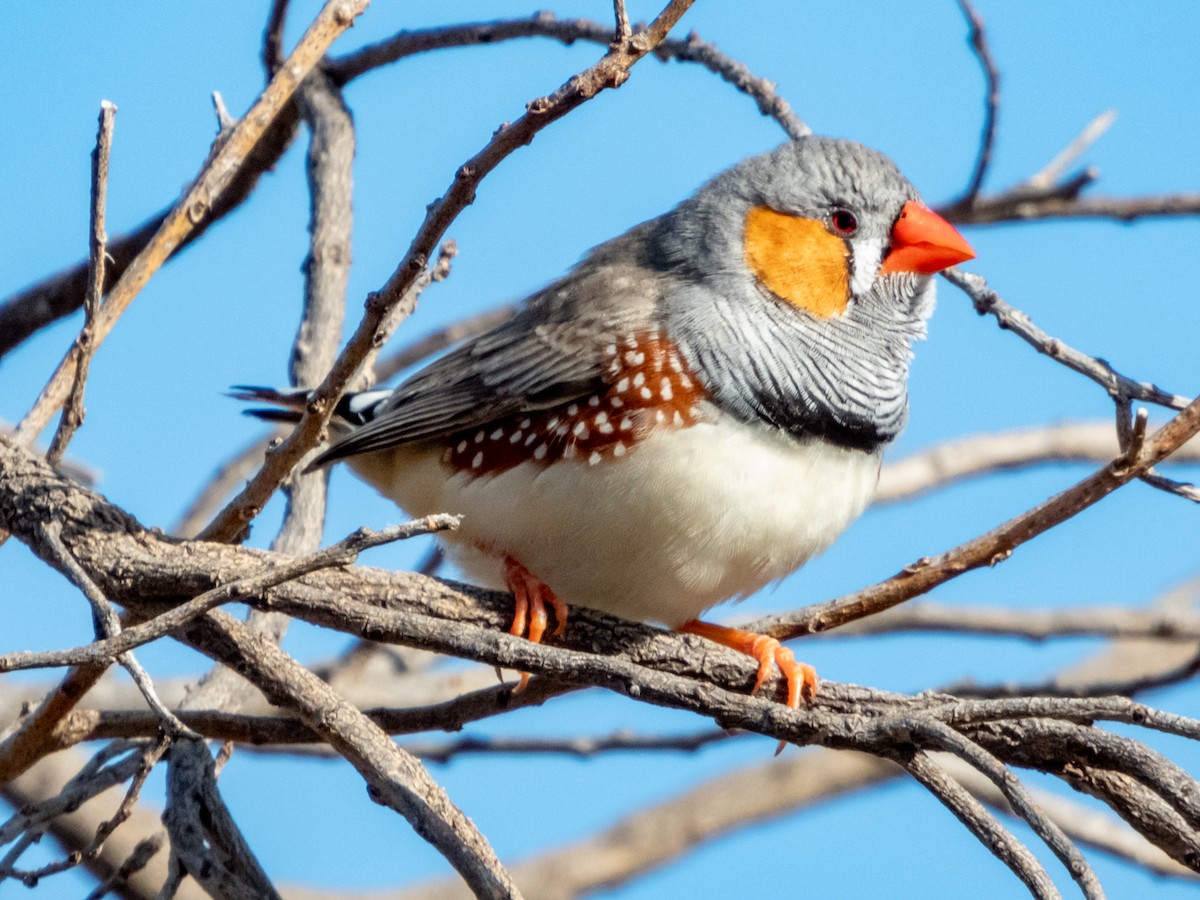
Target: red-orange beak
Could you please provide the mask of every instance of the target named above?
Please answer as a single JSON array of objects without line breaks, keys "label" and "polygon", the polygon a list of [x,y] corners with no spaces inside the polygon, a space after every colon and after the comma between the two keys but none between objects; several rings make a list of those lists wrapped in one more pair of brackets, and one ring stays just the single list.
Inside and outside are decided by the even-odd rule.
[{"label": "red-orange beak", "polygon": [[910,200],[904,206],[892,232],[892,248],[882,263],[880,273],[907,272],[931,274],[961,262],[975,258],[976,253],[955,228],[923,204]]}]

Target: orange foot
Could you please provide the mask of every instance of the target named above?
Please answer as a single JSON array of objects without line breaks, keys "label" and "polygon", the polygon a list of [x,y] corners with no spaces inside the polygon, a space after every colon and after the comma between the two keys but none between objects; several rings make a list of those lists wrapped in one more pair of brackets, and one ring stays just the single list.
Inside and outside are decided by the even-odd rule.
[{"label": "orange foot", "polygon": [[[691,619],[677,630],[698,635],[751,656],[758,661],[759,667],[752,695],[757,692],[768,675],[773,665],[777,666],[786,678],[788,687],[787,706],[798,709],[802,696],[808,703],[815,699],[819,682],[815,669],[810,665],[796,661],[790,649],[783,646],[778,640],[768,636]],[[780,741],[776,754],[786,745],[786,741]]]},{"label": "orange foot", "polygon": [[[506,584],[514,596],[516,605],[513,622],[510,628],[510,633],[517,636],[527,636],[532,643],[540,643],[548,623],[546,606],[554,608],[557,625],[552,635],[560,636],[566,628],[568,615],[568,606],[555,595],[552,590],[512,557],[506,555],[504,559],[504,576]],[[516,691],[521,691],[527,686],[530,675],[522,672]]]}]

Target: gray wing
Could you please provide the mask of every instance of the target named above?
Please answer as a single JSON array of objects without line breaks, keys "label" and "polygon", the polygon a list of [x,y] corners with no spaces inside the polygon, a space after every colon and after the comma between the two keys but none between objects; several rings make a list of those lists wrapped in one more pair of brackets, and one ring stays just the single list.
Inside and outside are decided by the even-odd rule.
[{"label": "gray wing", "polygon": [[625,336],[651,329],[667,277],[635,257],[641,245],[638,233],[654,223],[648,223],[598,249],[567,277],[529,298],[511,320],[473,339],[413,375],[370,411],[370,420],[332,445],[313,465],[420,440],[447,438],[465,430],[479,428],[521,412],[544,410],[593,394],[604,384],[612,358],[607,348]]}]

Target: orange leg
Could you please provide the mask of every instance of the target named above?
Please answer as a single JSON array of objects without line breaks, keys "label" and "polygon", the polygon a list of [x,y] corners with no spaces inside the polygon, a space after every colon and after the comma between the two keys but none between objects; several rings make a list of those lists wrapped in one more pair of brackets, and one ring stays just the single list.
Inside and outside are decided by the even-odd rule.
[{"label": "orange leg", "polygon": [[[819,682],[815,669],[808,664],[796,661],[790,649],[783,646],[778,640],[768,636],[695,620],[691,620],[680,627],[679,631],[698,635],[751,656],[758,661],[759,667],[752,695],[758,691],[775,664],[786,678],[788,688],[787,705],[792,708],[798,708],[802,698],[810,702],[815,698]],[[781,741],[775,753],[780,752],[787,742]]]},{"label": "orange leg", "polygon": [[[516,607],[510,633],[519,636],[526,635],[531,642],[540,643],[548,625],[547,606],[554,608],[556,627],[552,634],[559,637],[567,626],[568,606],[556,597],[552,590],[512,557],[506,556],[504,560],[504,575],[506,584],[514,596]],[[529,673],[521,673],[517,688],[518,692],[524,689],[529,679]]]}]

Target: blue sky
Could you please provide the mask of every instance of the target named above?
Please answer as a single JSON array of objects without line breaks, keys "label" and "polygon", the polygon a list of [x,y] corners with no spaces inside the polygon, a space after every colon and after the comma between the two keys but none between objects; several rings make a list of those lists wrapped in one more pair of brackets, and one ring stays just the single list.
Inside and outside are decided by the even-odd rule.
[{"label": "blue sky", "polygon": [[[101,98],[119,105],[109,197],[109,234],[120,234],[175,198],[203,160],[215,128],[208,95],[218,89],[236,115],[260,90],[261,4],[223,3],[19,4],[8,10],[0,44],[7,128],[0,149],[0,296],[84,256],[89,158]],[[307,215],[301,139],[245,205],[154,278],[95,359],[88,387],[88,418],[70,452],[100,472],[99,489],[146,524],[168,528],[219,462],[258,433],[224,392],[231,383],[283,383],[300,295]],[[698,67],[645,60],[622,90],[607,93],[548,129],[497,169],[450,231],[460,247],[450,280],[429,290],[399,341],[535,290],[570,266],[587,248],[675,204],[713,173],[784,138],[751,102]],[[1132,195],[1197,189],[1200,6],[1186,2],[1009,4],[979,0],[1003,79],[999,139],[985,191],[1003,188],[1036,172],[1093,116],[1113,107],[1118,121],[1081,161],[1101,169],[1096,193]],[[968,183],[982,116],[983,80],[955,3],[699,3],[681,23],[771,80],[815,131],[861,140],[890,154],[932,204],[953,198]],[[429,203],[498,125],[599,56],[600,47],[532,40],[425,55],[361,78],[346,91],[358,125],[351,316],[398,262]],[[968,229],[980,258],[970,266],[1054,336],[1179,393],[1197,393],[1195,252],[1200,230],[1196,218],[1135,223],[1065,222]],[[739,896],[763,889],[808,897],[954,895],[1022,897],[1022,887],[918,786],[902,783],[740,833],[607,897]],[[369,802],[358,777],[346,764],[279,761],[237,753],[220,782],[268,871],[280,881],[379,888],[442,872],[445,866],[399,818]],[[998,569],[966,576],[936,591],[938,601],[1034,608],[1096,604],[1143,606],[1197,571],[1195,507],[1137,484],[1027,547]],[[770,742],[746,738],[696,755],[618,755],[585,762],[557,759],[467,759],[431,769],[508,860],[590,833],[634,807],[675,794],[719,772],[768,759]],[[1112,415],[1105,394],[975,315],[963,295],[943,283],[938,311],[913,367],[911,423],[892,457],[965,433]],[[720,615],[773,612],[838,595],[975,535],[1084,476],[1087,467],[1054,467],[957,487],[915,503],[870,512],[829,553],[781,586]],[[913,691],[968,677],[987,682],[1035,678],[1098,649],[1083,640],[1046,645],[930,637],[830,642],[797,650],[828,679]],[[0,650],[73,645],[89,638],[90,617],[81,598],[14,541],[0,549]],[[625,727],[649,733],[703,727],[693,718],[595,693],[489,723],[476,733],[566,735]],[[403,28],[531,14],[535,8],[509,3],[377,4],[334,47],[338,54]],[[75,318],[43,332],[0,363],[0,419],[19,420],[79,327]],[[397,512],[343,472],[334,476],[327,540],[397,520]],[[1089,853],[1112,896],[1183,896],[1186,889]],[[165,644],[142,657],[161,676],[200,670],[199,657]],[[342,641],[297,626],[284,645],[303,660],[335,653]],[[1153,699],[1178,712],[1195,711],[1200,690],[1183,686]],[[553,10],[608,21],[610,2],[575,0]],[[422,545],[375,552],[369,563],[411,566]],[[42,886],[41,896],[79,896],[83,882],[64,875]],[[257,523],[253,543],[266,545],[281,514],[276,502]],[[1193,772],[1200,768],[1197,750],[1172,744],[1169,751]],[[291,42],[319,4],[295,3]],[[654,15],[653,3],[631,3],[634,19]]]}]

